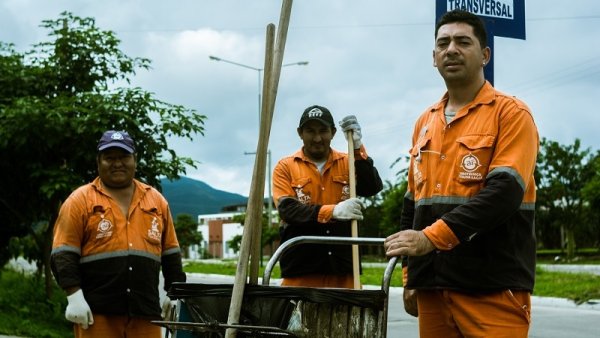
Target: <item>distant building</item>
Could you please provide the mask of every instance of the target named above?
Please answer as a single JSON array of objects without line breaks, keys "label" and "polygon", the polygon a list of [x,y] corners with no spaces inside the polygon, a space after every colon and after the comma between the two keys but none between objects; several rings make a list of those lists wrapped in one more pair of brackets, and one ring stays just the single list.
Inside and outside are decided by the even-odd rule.
[{"label": "distant building", "polygon": [[[208,214],[198,215],[198,230],[202,235],[202,242],[197,245],[192,245],[189,249],[188,257],[191,259],[216,258],[235,258],[236,254],[228,247],[227,242],[237,235],[243,235],[243,224],[233,221],[234,216],[243,214],[243,212],[226,212],[228,213]],[[205,252],[206,256],[202,257],[201,252]]]},{"label": "distant building", "polygon": [[[209,257],[201,257],[200,251],[205,252],[211,258],[236,258],[237,254],[228,246],[228,242],[236,236],[243,234],[243,224],[233,221],[234,217],[245,214],[246,209],[246,205],[236,205],[223,208],[226,212],[211,214],[198,215],[198,231],[202,233],[203,242],[199,245],[194,245],[189,249],[189,259],[200,259]],[[275,210],[272,217],[275,227],[278,223],[278,216]],[[270,252],[262,252],[266,254],[270,254]]]}]

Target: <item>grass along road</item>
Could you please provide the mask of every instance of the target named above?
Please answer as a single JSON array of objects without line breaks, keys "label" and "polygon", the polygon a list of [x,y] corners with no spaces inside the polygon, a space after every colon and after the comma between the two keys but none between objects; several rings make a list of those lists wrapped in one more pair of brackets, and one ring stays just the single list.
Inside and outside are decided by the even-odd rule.
[{"label": "grass along road", "polygon": [[[536,281],[533,296],[566,298],[580,304],[592,300],[600,300],[600,265],[560,265],[539,265],[536,271]],[[201,260],[185,262],[184,272],[226,275],[235,275],[237,265],[236,261],[205,262]],[[363,285],[381,285],[382,278],[386,263],[363,263],[363,273],[360,280]],[[402,287],[402,282],[398,264],[391,279],[391,287]],[[279,265],[276,265],[271,274],[271,279],[280,278]],[[263,277],[264,265],[259,272],[259,277]],[[562,271],[554,271],[557,266],[561,266]]]}]

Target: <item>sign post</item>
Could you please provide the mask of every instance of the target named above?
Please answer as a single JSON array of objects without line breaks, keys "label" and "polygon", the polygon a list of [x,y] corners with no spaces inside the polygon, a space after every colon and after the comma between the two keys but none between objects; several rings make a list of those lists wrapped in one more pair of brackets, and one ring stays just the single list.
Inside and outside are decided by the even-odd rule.
[{"label": "sign post", "polygon": [[525,40],[525,0],[436,0],[436,23],[444,13],[457,9],[465,10],[479,16],[484,22],[488,35],[487,39],[491,52],[491,58],[489,63],[485,66],[484,73],[486,79],[493,85],[494,81],[494,37],[498,36]]}]

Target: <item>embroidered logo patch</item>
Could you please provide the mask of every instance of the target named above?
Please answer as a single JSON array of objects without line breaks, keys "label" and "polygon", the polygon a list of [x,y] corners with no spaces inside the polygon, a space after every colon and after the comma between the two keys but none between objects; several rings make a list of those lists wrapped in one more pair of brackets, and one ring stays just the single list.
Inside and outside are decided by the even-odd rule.
[{"label": "embroidered logo patch", "polygon": [[112,236],[113,231],[112,230],[113,226],[111,222],[103,217],[105,216],[103,215],[102,214],[100,222],[98,223],[96,239],[98,239]]},{"label": "embroidered logo patch", "polygon": [[157,218],[155,217],[154,217],[151,224],[151,228],[149,229],[148,230],[148,237],[155,240],[160,241],[162,235],[160,231],[159,231]]},{"label": "embroidered logo patch", "polygon": [[111,139],[116,140],[124,140],[124,136],[119,132],[116,132],[111,135]]},{"label": "embroidered logo patch", "polygon": [[346,200],[350,198],[350,189],[349,185],[344,185],[342,189],[342,195],[341,200]]},{"label": "embroidered logo patch", "polygon": [[480,172],[475,171],[480,168],[481,164],[479,160],[476,156],[470,153],[464,156],[461,161],[461,168],[465,171],[459,172],[459,178],[467,180],[481,180],[483,176]]},{"label": "embroidered logo patch", "polygon": [[320,109],[315,107],[316,108],[311,109],[308,113],[308,117],[311,118],[318,118],[322,117],[323,113]]},{"label": "embroidered logo patch", "polygon": [[423,175],[419,169],[419,164],[420,160],[419,159],[415,159],[413,162],[413,178],[414,180],[416,185],[418,185],[422,183],[423,181]]},{"label": "embroidered logo patch", "polygon": [[310,204],[311,199],[309,195],[306,195],[303,191],[302,187],[296,187],[298,188],[294,188],[298,201],[299,201],[304,204]]}]

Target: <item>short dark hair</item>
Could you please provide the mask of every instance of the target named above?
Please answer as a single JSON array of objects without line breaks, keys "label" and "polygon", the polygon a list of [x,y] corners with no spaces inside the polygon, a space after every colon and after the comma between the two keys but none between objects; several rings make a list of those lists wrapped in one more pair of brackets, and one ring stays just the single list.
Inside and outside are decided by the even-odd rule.
[{"label": "short dark hair", "polygon": [[473,29],[474,34],[479,41],[481,48],[487,47],[487,33],[483,21],[476,15],[464,10],[455,9],[444,14],[442,16],[437,23],[435,29],[435,39],[437,39],[438,32],[440,27],[447,24],[459,22],[460,23],[465,23],[471,26]]}]

